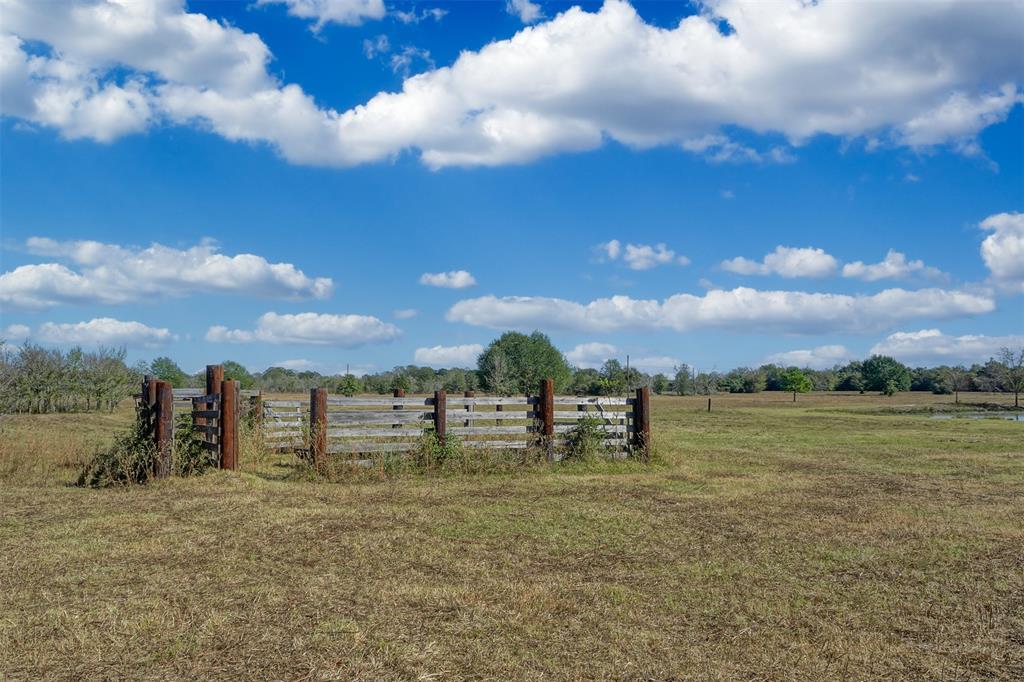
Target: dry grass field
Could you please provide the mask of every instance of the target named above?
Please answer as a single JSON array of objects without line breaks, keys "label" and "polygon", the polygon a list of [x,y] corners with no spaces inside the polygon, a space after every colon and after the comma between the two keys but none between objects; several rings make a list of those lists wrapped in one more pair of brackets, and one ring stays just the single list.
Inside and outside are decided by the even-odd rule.
[{"label": "dry grass field", "polygon": [[[81,461],[131,416],[127,407],[115,415],[2,416],[0,427],[0,678],[5,679],[511,679],[1021,679],[1024,675],[1024,424],[992,419],[932,419],[928,411],[953,409],[952,397],[902,393],[892,398],[851,395],[768,395],[716,396],[710,415],[702,398],[656,397],[653,418],[658,460],[655,464],[615,463],[534,468],[511,475],[419,476],[341,484],[299,478],[287,458],[243,461],[243,470],[122,489],[94,490],[69,486]],[[1007,402],[1005,396],[963,395],[963,402]]]}]

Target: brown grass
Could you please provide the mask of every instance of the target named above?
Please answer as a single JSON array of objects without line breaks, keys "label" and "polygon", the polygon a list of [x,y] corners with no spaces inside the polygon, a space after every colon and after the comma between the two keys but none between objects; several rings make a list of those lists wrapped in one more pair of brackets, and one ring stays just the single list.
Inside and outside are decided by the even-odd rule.
[{"label": "brown grass", "polygon": [[893,406],[944,407],[952,398],[904,394],[888,400],[871,396],[800,396],[795,406],[781,394],[716,397],[714,413],[701,398],[657,398],[653,416],[660,465],[605,464],[541,467],[510,475],[421,477],[342,485],[292,480],[288,461],[268,456],[237,474],[222,473],[134,488],[99,491],[66,487],[79,453],[107,424],[107,417],[3,418],[0,457],[0,678],[515,679],[1019,679],[1024,672],[1024,426],[991,420],[932,421],[927,415],[890,413]]}]

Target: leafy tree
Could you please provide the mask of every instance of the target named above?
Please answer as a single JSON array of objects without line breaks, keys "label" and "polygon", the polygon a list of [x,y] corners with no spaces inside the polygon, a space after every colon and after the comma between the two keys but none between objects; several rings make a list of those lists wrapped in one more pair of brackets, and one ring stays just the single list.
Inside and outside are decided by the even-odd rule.
[{"label": "leafy tree", "polygon": [[669,384],[668,377],[662,373],[658,373],[653,376],[651,383],[651,389],[657,394],[663,394],[668,390]]},{"label": "leafy tree", "polygon": [[693,379],[690,367],[684,363],[675,368],[675,372],[673,385],[677,394],[684,395],[695,393],[695,388],[693,384]]},{"label": "leafy tree", "polygon": [[164,381],[169,382],[175,388],[181,388],[185,387],[190,383],[188,375],[170,358],[165,356],[154,358],[149,367],[149,372],[158,379]]},{"label": "leafy tree", "polygon": [[362,385],[358,378],[352,374],[349,373],[342,376],[338,382],[337,391],[343,395],[348,396],[352,396],[358,393],[362,390]]},{"label": "leafy tree", "polygon": [[1004,347],[998,352],[998,357],[1001,368],[998,373],[1000,386],[1004,390],[1014,393],[1015,407],[1019,407],[1019,395],[1024,389],[1024,346],[1015,351],[1008,347]]},{"label": "leafy tree", "polygon": [[959,392],[965,390],[970,386],[971,380],[971,376],[967,369],[962,366],[946,367],[941,369],[942,380],[947,390],[953,392],[955,396],[955,403],[959,403]]},{"label": "leafy tree", "polygon": [[408,377],[403,373],[394,374],[390,387],[391,390],[410,390],[412,385]]},{"label": "leafy tree", "polygon": [[246,368],[238,362],[230,360],[225,360],[222,364],[223,366],[225,379],[231,379],[239,382],[239,388],[244,389],[251,389],[256,387],[256,382],[254,378]]},{"label": "leafy tree", "polygon": [[863,362],[861,370],[863,375],[865,390],[876,390],[890,396],[899,391],[909,391],[911,384],[910,370],[892,357],[879,355],[873,355],[867,360]]},{"label": "leafy tree", "polygon": [[572,380],[572,371],[562,354],[543,333],[536,331],[528,336],[517,332],[508,332],[492,342],[478,358],[478,367],[487,389],[497,393],[507,394],[512,392],[523,393],[536,391],[543,378],[553,378],[556,391],[566,391]]},{"label": "leafy tree", "polygon": [[809,392],[812,388],[812,383],[802,370],[792,366],[781,375],[780,383],[785,391],[792,392],[793,396],[793,402],[796,402],[797,393],[804,393]]}]

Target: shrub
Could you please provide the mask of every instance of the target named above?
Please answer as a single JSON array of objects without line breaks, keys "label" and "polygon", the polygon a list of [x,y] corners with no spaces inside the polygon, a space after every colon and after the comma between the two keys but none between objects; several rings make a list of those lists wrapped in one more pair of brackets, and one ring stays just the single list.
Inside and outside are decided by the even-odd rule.
[{"label": "shrub", "polygon": [[568,461],[591,461],[608,450],[603,443],[606,434],[602,426],[602,421],[595,417],[585,417],[578,420],[573,429],[568,432],[567,437],[568,444],[564,459]]},{"label": "shrub", "polygon": [[202,445],[202,440],[194,428],[192,414],[179,414],[175,422],[174,439],[175,456],[174,461],[174,474],[181,476],[201,475],[208,469],[217,467],[219,463],[217,453],[206,450]]},{"label": "shrub", "polygon": [[109,448],[96,453],[90,461],[85,464],[77,480],[77,485],[91,487],[104,487],[145,483],[153,476],[156,462],[156,450],[149,436],[148,417],[141,412],[132,427],[117,435]]}]

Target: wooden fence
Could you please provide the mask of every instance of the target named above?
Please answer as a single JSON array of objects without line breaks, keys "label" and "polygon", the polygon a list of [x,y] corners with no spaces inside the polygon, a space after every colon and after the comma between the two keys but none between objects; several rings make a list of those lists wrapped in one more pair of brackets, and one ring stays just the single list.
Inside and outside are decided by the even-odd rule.
[{"label": "wooden fence", "polygon": [[647,454],[650,446],[650,407],[649,388],[638,389],[635,397],[596,397],[554,396],[552,380],[544,380],[537,396],[507,397],[478,397],[471,391],[457,397],[438,390],[432,397],[406,397],[404,391],[396,390],[392,397],[332,397],[323,389],[311,389],[309,401],[289,400],[263,400],[263,432],[266,444],[277,449],[307,449],[313,460],[320,461],[331,454],[344,454],[365,465],[373,461],[359,456],[415,450],[426,431],[433,431],[439,443],[444,443],[449,436],[456,436],[464,448],[521,449],[540,447],[546,450],[549,461],[557,461],[583,418],[589,418],[600,433],[601,443],[615,455],[635,451]]},{"label": "wooden fence", "polygon": [[154,475],[160,477],[169,476],[172,469],[174,441],[174,411],[182,412],[186,406],[191,414],[193,430],[198,435],[203,449],[216,454],[220,469],[238,469],[238,428],[241,415],[241,398],[247,394],[256,414],[260,413],[258,391],[240,391],[237,380],[224,380],[223,365],[209,365],[206,371],[206,389],[173,389],[169,383],[147,376],[143,379],[138,408],[141,416],[145,421],[149,437],[153,440],[157,453]]}]

